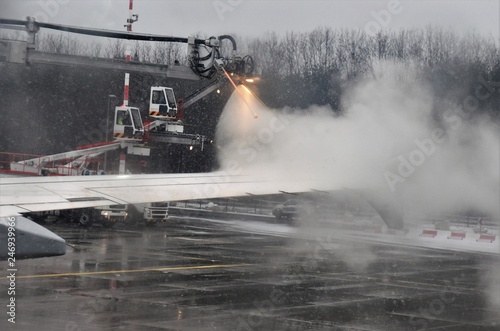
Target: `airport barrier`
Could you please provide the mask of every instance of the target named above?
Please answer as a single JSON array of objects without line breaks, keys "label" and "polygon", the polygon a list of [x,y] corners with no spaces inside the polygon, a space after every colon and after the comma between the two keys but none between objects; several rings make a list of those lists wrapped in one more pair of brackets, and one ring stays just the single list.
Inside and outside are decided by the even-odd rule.
[{"label": "airport barrier", "polygon": [[437,236],[437,230],[426,230],[424,229],[422,233],[418,236],[430,237],[434,237],[433,238]]},{"label": "airport barrier", "polygon": [[[245,213],[238,213],[215,211],[202,209],[188,208],[169,207],[169,216],[179,216],[200,217],[212,219],[227,219],[248,220],[252,220],[272,222],[273,223],[277,221],[273,215],[265,215]],[[283,220],[284,223],[288,220]]]},{"label": "airport barrier", "polygon": [[496,235],[490,234],[480,234],[480,235],[479,239],[475,240],[478,242],[488,242],[492,243],[496,239]]},{"label": "airport barrier", "polygon": [[462,240],[466,237],[466,233],[464,232],[451,232],[451,235],[447,238],[450,239]]}]

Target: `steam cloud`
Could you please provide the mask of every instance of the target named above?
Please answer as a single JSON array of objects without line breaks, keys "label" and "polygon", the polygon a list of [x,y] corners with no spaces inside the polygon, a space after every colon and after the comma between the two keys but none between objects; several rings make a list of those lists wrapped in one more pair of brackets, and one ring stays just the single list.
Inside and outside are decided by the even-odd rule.
[{"label": "steam cloud", "polygon": [[368,77],[357,83],[344,93],[342,102],[344,111],[342,116],[336,116],[329,107],[312,106],[307,109],[286,108],[281,110],[269,110],[243,87],[233,94],[227,104],[218,123],[216,139],[219,148],[219,157],[222,168],[239,167],[244,173],[262,173],[283,177],[292,181],[299,176],[309,175],[331,184],[332,189],[348,188],[363,189],[396,197],[407,207],[432,213],[456,213],[468,208],[484,212],[495,219],[499,219],[499,130],[489,121],[474,115],[474,120],[467,120],[469,113],[463,110],[463,100],[448,100],[434,93],[411,65],[380,62],[375,68],[373,77]]}]

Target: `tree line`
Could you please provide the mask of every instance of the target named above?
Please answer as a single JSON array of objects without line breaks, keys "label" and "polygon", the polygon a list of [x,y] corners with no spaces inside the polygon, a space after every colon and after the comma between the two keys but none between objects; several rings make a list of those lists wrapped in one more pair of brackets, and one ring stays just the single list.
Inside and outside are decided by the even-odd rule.
[{"label": "tree line", "polygon": [[[251,55],[256,65],[255,73],[262,78],[261,98],[273,107],[290,106],[304,108],[312,104],[330,105],[334,111],[341,111],[340,99],[343,91],[350,83],[365,76],[374,74],[374,67],[380,59],[402,63],[411,63],[419,70],[418,75],[425,78],[439,91],[445,86],[453,88],[472,91],[480,77],[492,81],[500,81],[500,57],[498,43],[493,37],[483,36],[473,31],[463,34],[437,26],[428,26],[424,28],[410,28],[393,31],[380,31],[373,36],[357,29],[321,27],[309,32],[287,32],[283,35],[272,32],[260,37],[252,38],[236,37],[240,55]],[[110,39],[105,41],[95,40],[83,42],[73,35],[65,34],[44,34],[37,41],[37,48],[42,51],[109,58],[125,58],[126,40]],[[134,41],[130,43],[132,58],[140,62],[160,64],[187,63],[186,45],[177,43]],[[488,100],[481,108],[493,113],[499,111],[493,106],[497,100],[498,95]],[[224,43],[222,49],[223,54],[230,54],[231,45]],[[208,38],[198,34],[195,38]]]}]

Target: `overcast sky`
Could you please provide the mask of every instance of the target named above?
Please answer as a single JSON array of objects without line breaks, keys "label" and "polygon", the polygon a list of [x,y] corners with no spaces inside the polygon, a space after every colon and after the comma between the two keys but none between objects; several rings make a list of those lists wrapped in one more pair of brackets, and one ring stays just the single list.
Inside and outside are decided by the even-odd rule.
[{"label": "overcast sky", "polygon": [[[230,34],[244,36],[258,36],[270,31],[281,33],[288,31],[310,31],[319,26],[359,28],[372,33],[380,29],[398,29],[402,27],[420,27],[430,24],[451,28],[459,32],[474,30],[485,36],[490,36],[498,42],[500,33],[500,0],[476,0],[462,1],[458,0],[408,1],[388,0],[380,1],[302,0],[298,1],[282,0],[187,0],[179,1],[157,0],[134,0],[134,13],[139,14],[139,21],[134,24],[133,31],[184,37],[195,34],[210,35]],[[89,27],[123,30],[128,13],[128,0],[0,0],[0,17],[24,19],[27,15],[34,16],[41,21]]]}]

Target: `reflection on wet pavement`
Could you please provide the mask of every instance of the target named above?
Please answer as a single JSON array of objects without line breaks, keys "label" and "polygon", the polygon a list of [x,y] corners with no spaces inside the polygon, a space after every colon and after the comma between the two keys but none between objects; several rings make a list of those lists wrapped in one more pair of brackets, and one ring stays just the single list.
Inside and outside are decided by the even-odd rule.
[{"label": "reflection on wet pavement", "polygon": [[[17,314],[15,327],[2,318],[0,330],[336,330],[500,330],[500,320],[497,308],[489,303],[488,290],[495,285],[496,274],[487,271],[500,262],[497,256],[347,241],[330,237],[327,230],[315,232],[326,235],[308,238],[295,235],[300,229],[288,228],[278,234],[272,231],[266,234],[266,225],[271,229],[277,225],[255,222],[258,234],[234,223],[185,218],[174,218],[155,228],[127,228],[105,229],[97,227],[86,230],[74,226],[48,225],[49,229],[66,239],[70,245],[66,256],[19,261],[16,298]],[[6,291],[2,290],[0,296],[2,303],[8,300]],[[7,282],[1,279],[0,287],[6,288]],[[250,221],[245,228],[253,227]]]}]

